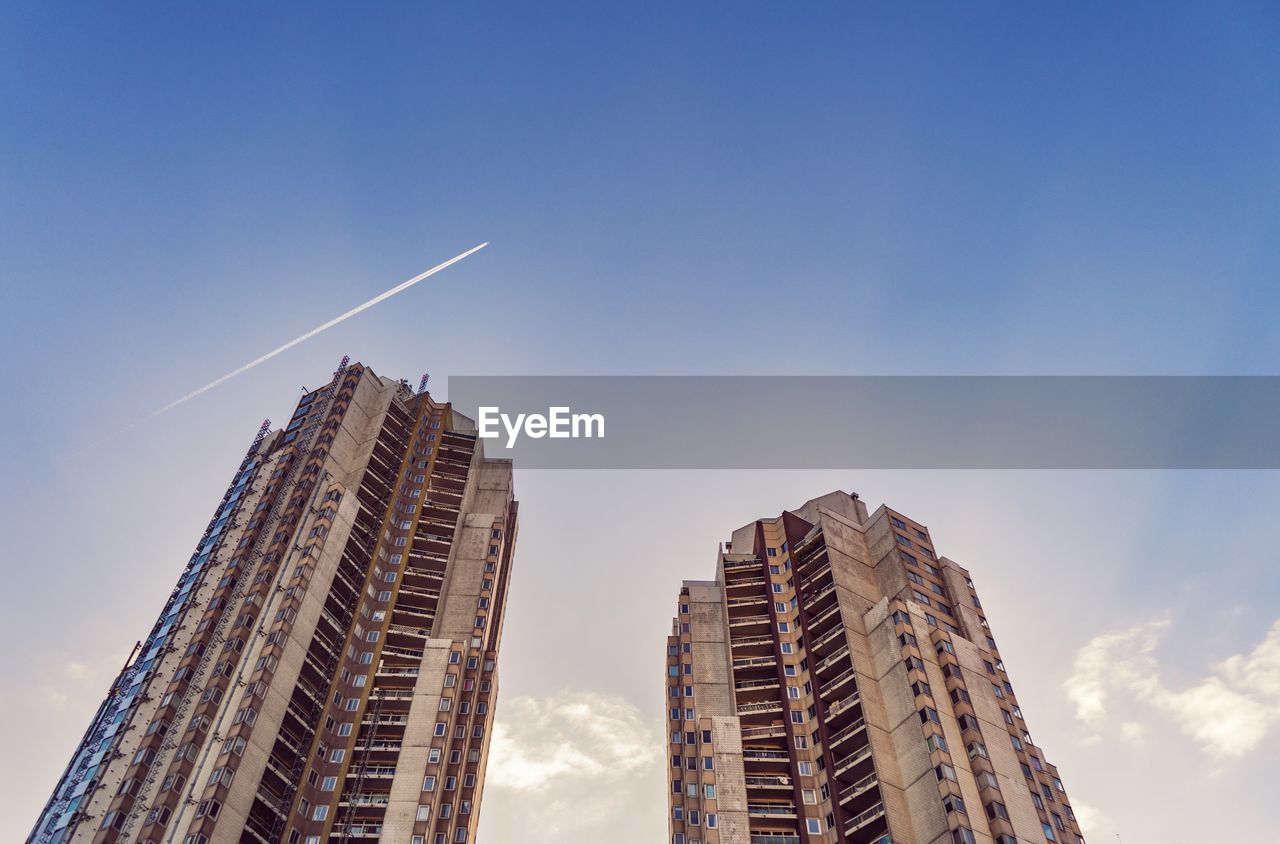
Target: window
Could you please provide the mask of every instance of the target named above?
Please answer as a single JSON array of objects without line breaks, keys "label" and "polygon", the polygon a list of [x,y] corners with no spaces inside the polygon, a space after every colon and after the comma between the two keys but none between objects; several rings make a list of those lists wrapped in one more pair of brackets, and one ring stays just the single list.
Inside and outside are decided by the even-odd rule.
[{"label": "window", "polygon": [[822,823],[820,819],[814,818],[809,818],[806,822],[808,832],[812,834],[820,834],[822,831]]}]

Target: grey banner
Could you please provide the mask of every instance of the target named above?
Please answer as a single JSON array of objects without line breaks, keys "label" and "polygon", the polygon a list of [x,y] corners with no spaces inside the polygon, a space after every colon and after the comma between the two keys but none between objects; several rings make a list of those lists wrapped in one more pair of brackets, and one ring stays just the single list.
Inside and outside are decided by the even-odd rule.
[{"label": "grey banner", "polygon": [[[548,416],[550,407],[568,408],[560,413],[603,415],[603,437],[533,437],[523,428],[511,448],[507,427],[494,419],[498,437],[483,441],[487,456],[514,458],[520,468],[599,469],[1280,469],[1280,377],[1274,376],[892,376],[454,376],[448,380],[448,397],[456,409],[477,420],[482,407],[497,408],[513,424],[521,413]],[[579,420],[579,433],[587,432],[586,420]]]}]

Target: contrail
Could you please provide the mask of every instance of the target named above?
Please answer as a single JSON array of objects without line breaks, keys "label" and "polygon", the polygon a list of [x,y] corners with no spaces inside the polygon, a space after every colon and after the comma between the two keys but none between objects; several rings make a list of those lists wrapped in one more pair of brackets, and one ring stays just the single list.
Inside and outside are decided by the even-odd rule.
[{"label": "contrail", "polygon": [[299,344],[368,309],[464,259],[487,246],[489,242],[484,242],[407,280],[267,353],[197,389],[167,404],[118,432],[122,433],[147,422],[253,368]]}]

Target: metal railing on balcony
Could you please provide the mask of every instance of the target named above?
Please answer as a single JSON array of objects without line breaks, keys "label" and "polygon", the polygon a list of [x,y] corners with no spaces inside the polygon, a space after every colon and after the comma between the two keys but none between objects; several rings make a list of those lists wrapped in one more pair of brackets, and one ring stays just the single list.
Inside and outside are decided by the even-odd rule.
[{"label": "metal railing on balcony", "polygon": [[757,689],[778,687],[779,681],[775,676],[770,678],[739,680],[735,681],[734,686],[736,690],[743,691]]},{"label": "metal railing on balcony", "polygon": [[804,577],[800,582],[800,591],[803,592],[808,590],[819,579],[831,571],[830,564],[825,564],[813,572]]},{"label": "metal railing on balcony", "polygon": [[785,751],[753,749],[748,748],[743,751],[743,756],[745,761],[751,761],[771,763],[790,763],[790,755]]},{"label": "metal railing on balcony", "polygon": [[835,773],[837,776],[847,771],[871,757],[872,751],[870,744],[843,758],[837,761],[835,767]]},{"label": "metal railing on balcony", "polygon": [[345,799],[340,801],[339,806],[346,806],[350,805],[359,806],[385,806],[389,805],[389,794],[362,794],[354,797],[354,799]]},{"label": "metal railing on balcony", "polygon": [[768,656],[735,658],[733,661],[734,668],[762,667],[776,665],[776,656]]},{"label": "metal railing on balcony", "polygon": [[749,787],[772,788],[791,788],[791,778],[788,776],[779,775],[777,776],[749,776],[745,777],[745,784]]},{"label": "metal railing on balcony", "polygon": [[875,787],[878,783],[878,779],[875,773],[872,773],[850,785],[840,791],[838,797],[839,802],[842,804],[866,792]]},{"label": "metal railing on balcony", "polygon": [[821,649],[827,644],[840,638],[845,632],[843,625],[837,625],[829,631],[810,643],[809,648],[812,651]]},{"label": "metal railing on balcony", "polygon": [[374,742],[370,744],[358,743],[353,749],[358,752],[368,749],[372,751],[399,751],[402,746],[402,742]]},{"label": "metal railing on balcony", "polygon": [[806,604],[811,604],[819,600],[835,590],[835,583],[832,581],[823,586],[812,594],[804,595],[803,598]]},{"label": "metal railing on balcony", "polygon": [[388,633],[395,633],[425,639],[429,637],[429,630],[422,628],[417,628],[394,623],[388,625]]},{"label": "metal railing on balcony", "polygon": [[883,803],[878,803],[856,816],[845,826],[845,835],[850,835],[874,822],[885,814],[885,809]]},{"label": "metal railing on balcony", "polygon": [[815,667],[815,672],[820,672],[841,660],[849,655],[849,650],[847,642],[833,653],[820,661]]},{"label": "metal railing on balcony", "polygon": [[389,667],[384,665],[379,667],[376,676],[416,676],[420,673],[418,668],[403,668]]},{"label": "metal railing on balcony", "polygon": [[829,736],[828,739],[828,746],[833,748],[848,738],[865,729],[866,725],[865,719],[858,717],[854,722]]},{"label": "metal railing on balcony", "polygon": [[840,613],[840,604],[837,602],[815,617],[810,619],[806,623],[806,627],[811,631],[815,631],[833,617]]},{"label": "metal railing on balcony", "polygon": [[796,812],[796,808],[794,804],[786,803],[772,803],[754,804],[748,803],[748,813],[753,815],[776,816],[795,816]]},{"label": "metal railing on balcony", "polygon": [[765,738],[786,737],[786,727],[782,722],[768,726],[742,728],[741,733],[743,740]]},{"label": "metal railing on balcony", "polygon": [[833,704],[827,708],[826,713],[828,718],[834,717],[842,713],[860,703],[860,696],[856,690],[854,692]]},{"label": "metal railing on balcony", "polygon": [[758,713],[778,712],[782,712],[782,705],[780,701],[764,701],[766,702],[751,703],[738,705],[736,710],[739,715],[746,715]]},{"label": "metal railing on balcony", "polygon": [[340,836],[344,835],[351,838],[363,838],[380,839],[382,835],[382,824],[354,824],[350,825],[342,824],[335,824],[333,828],[333,835]]},{"label": "metal railing on balcony", "polygon": [[848,681],[856,675],[856,671],[852,666],[836,675],[835,677],[821,685],[819,691],[819,696],[824,697],[831,691],[840,685]]}]

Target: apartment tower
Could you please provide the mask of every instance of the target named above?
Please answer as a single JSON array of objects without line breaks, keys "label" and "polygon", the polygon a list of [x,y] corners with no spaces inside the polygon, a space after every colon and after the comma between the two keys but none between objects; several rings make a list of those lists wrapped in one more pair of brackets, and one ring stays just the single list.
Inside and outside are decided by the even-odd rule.
[{"label": "apartment tower", "polygon": [[936,554],[927,527],[883,506],[871,515],[855,493],[833,492],[773,518],[757,520],[735,531],[719,553],[715,581],[685,581],[667,648],[670,840],[674,844],[939,844],[1084,842],[1057,771],[1034,744],[972,581],[962,566]]},{"label": "apartment tower", "polygon": [[327,385],[303,395],[284,429],[263,427],[239,467],[154,627],[116,679],[27,841],[45,844],[92,842],[315,844],[377,840],[424,844],[474,841],[497,689],[497,659],[517,525],[510,461],[485,459],[472,422],[419,390],[344,360]]}]

